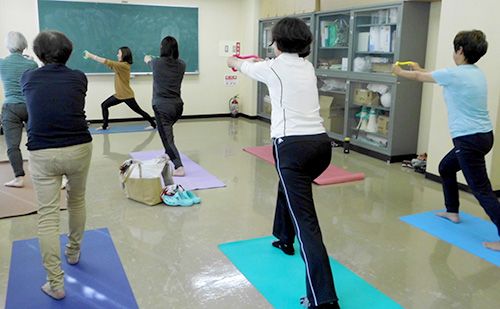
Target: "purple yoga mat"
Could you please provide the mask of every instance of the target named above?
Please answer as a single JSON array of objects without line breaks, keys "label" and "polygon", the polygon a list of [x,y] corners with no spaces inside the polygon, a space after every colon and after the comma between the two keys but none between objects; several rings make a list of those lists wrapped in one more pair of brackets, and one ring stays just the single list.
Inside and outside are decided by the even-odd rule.
[{"label": "purple yoga mat", "polygon": [[[181,185],[186,190],[197,190],[223,187],[227,186],[223,182],[205,170],[200,166],[180,152],[180,156],[186,173],[186,175],[181,177],[173,176],[174,182]],[[133,152],[129,154],[135,159],[143,161],[153,159],[164,154],[164,151],[160,150],[154,150],[156,151]]]}]

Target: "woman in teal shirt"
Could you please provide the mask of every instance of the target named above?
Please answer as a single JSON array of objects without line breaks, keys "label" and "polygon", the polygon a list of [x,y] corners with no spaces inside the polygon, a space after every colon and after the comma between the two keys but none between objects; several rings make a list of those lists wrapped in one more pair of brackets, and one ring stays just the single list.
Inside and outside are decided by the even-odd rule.
[{"label": "woman in teal shirt", "polygon": [[14,172],[15,178],[4,185],[10,187],[24,187],[24,180],[25,172],[23,168],[23,158],[19,147],[21,142],[23,126],[28,120],[28,115],[24,97],[21,92],[20,81],[21,76],[25,71],[38,67],[36,62],[27,58],[22,55],[23,52],[28,46],[26,38],[19,32],[9,32],[5,40],[7,48],[11,54],[7,57],[0,60],[0,73],[4,88],[5,94],[5,99],[3,103],[1,120],[7,147],[7,152],[9,160]]},{"label": "woman in teal shirt", "polygon": [[[434,213],[455,223],[460,223],[459,208],[459,196],[457,178],[457,172],[461,170],[472,192],[497,228],[500,236],[500,202],[493,192],[491,184],[487,174],[485,159],[486,154],[493,148],[493,128],[487,111],[487,86],[485,77],[481,69],[474,64],[486,53],[488,45],[485,34],[480,30],[460,31],[453,40],[454,50],[453,57],[456,67],[438,70],[430,72],[423,69],[416,63],[410,65],[411,71],[402,70],[398,65],[393,65],[393,73],[408,78],[424,82],[436,83],[443,87],[443,94],[447,106],[449,127],[454,147],[440,162],[439,171],[442,181],[446,211]],[[500,240],[491,242],[483,242],[484,247],[500,252]]]}]

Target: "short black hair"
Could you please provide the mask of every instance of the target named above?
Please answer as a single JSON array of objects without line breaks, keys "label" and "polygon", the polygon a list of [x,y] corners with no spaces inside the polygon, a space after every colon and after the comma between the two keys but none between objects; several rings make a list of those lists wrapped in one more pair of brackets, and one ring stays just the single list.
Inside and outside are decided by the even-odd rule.
[{"label": "short black hair", "polygon": [[465,59],[468,64],[473,64],[477,62],[480,58],[486,54],[488,46],[488,42],[486,40],[486,35],[482,31],[478,30],[471,30],[469,31],[460,31],[455,37],[453,42],[454,46],[455,52],[459,50],[461,46],[462,47]]},{"label": "short black hair", "polygon": [[174,37],[168,36],[162,40],[160,48],[160,56],[169,58],[178,59],[179,55],[178,45],[177,41]]},{"label": "short black hair", "polygon": [[298,53],[300,57],[305,57],[310,54],[310,45],[313,40],[313,35],[309,28],[303,20],[295,17],[285,17],[277,22],[272,29],[272,41],[277,44],[277,47],[280,51],[290,53]]},{"label": "short black hair", "polygon": [[125,62],[130,63],[128,64],[133,64],[133,56],[131,51],[129,47],[124,46],[119,48],[120,51],[121,49],[122,55],[122,61]]},{"label": "short black hair", "polygon": [[40,32],[35,39],[33,45],[33,49],[37,57],[46,65],[56,63],[62,64],[66,64],[71,55],[73,48],[73,44],[69,38],[61,32],[53,30]]}]

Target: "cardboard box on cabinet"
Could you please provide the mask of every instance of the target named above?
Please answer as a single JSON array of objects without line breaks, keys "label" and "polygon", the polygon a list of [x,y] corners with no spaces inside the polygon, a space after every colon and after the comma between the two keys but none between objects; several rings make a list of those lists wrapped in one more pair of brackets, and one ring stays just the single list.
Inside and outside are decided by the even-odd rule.
[{"label": "cardboard box on cabinet", "polygon": [[386,135],[388,134],[389,124],[389,117],[387,116],[379,115],[377,119],[378,133]]},{"label": "cardboard box on cabinet", "polygon": [[380,95],[376,92],[371,91],[366,89],[360,89],[362,88],[358,89],[354,89],[354,102],[360,104],[367,105],[378,106],[380,102]]}]

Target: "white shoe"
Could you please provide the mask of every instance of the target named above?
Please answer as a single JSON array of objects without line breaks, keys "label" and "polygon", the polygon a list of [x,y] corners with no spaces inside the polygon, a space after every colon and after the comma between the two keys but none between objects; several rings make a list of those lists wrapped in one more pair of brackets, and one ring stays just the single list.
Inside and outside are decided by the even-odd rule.
[{"label": "white shoe", "polygon": [[13,187],[20,188],[24,187],[24,176],[20,176],[4,184],[5,186],[9,187]]}]

